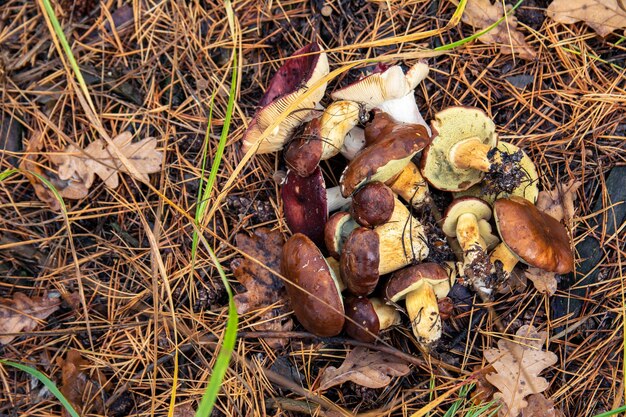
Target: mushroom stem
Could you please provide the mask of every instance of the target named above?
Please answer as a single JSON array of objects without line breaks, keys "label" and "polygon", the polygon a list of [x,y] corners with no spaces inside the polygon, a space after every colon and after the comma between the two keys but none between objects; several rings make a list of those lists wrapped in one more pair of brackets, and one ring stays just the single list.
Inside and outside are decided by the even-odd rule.
[{"label": "mushroom stem", "polygon": [[406,207],[397,199],[395,200],[394,210],[391,217],[388,222],[375,228],[374,231],[379,237],[380,258],[379,259],[379,275],[383,275],[397,270],[409,264],[415,260],[420,261],[428,255],[428,248],[423,227],[419,221],[413,217]]},{"label": "mushroom stem", "polygon": [[473,137],[462,141],[453,146],[450,150],[449,157],[455,167],[461,169],[474,169],[484,172],[488,172],[492,164],[492,162],[488,156],[489,151],[493,149],[490,145],[484,144],[478,137]]},{"label": "mushroom stem", "polygon": [[477,219],[475,215],[471,213],[464,213],[459,216],[456,230],[458,242],[463,250],[464,258],[464,267],[471,265],[476,259],[480,257],[482,252],[486,251],[486,244],[480,233],[480,231]]},{"label": "mushroom stem", "polygon": [[490,260],[494,267],[494,273],[495,271],[495,262],[498,261],[502,262],[502,268],[505,274],[508,275],[512,272],[515,266],[519,262],[519,258],[510,250],[506,244],[502,242],[495,247],[490,256]]},{"label": "mushroom stem", "polygon": [[410,204],[415,208],[421,207],[429,196],[429,191],[428,186],[421,174],[418,168],[414,163],[410,162],[393,181],[388,184],[392,191],[405,201]]},{"label": "mushroom stem", "polygon": [[379,321],[380,330],[386,329],[392,326],[400,324],[401,318],[399,312],[393,307],[384,303],[380,298],[374,297],[370,299],[370,301],[378,317]]},{"label": "mushroom stem", "polygon": [[351,198],[344,198],[341,194],[340,186],[337,186],[326,189],[327,199],[327,209],[329,213],[340,209],[345,206],[349,205],[351,201]]},{"label": "mushroom stem", "polygon": [[427,346],[440,339],[442,331],[442,327],[436,295],[431,285],[425,283],[406,295],[406,307],[408,315],[411,321],[414,334],[420,343]]},{"label": "mushroom stem", "polygon": [[410,93],[400,98],[386,101],[379,106],[378,108],[391,116],[399,122],[419,124],[425,127],[429,135],[431,134],[430,128],[422,116],[417,105],[413,91],[410,92]]},{"label": "mushroom stem", "polygon": [[360,152],[366,145],[364,129],[360,127],[355,127],[346,134],[343,144],[340,151],[343,156],[349,161],[353,159],[359,151]]}]

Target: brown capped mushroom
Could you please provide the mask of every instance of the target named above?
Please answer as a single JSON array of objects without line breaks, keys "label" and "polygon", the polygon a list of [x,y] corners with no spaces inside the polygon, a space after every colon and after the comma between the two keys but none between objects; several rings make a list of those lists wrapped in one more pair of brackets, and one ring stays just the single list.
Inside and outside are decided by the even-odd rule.
[{"label": "brown capped mushroom", "polygon": [[340,333],[345,323],[343,302],[338,281],[329,265],[317,247],[309,238],[302,234],[295,234],[284,244],[281,262],[281,273],[287,280],[285,284],[294,312],[299,321],[308,331],[322,337],[334,336]]},{"label": "brown capped mushroom", "polygon": [[551,216],[538,210],[532,203],[521,197],[513,196],[506,199],[499,199],[494,204],[494,211],[497,228],[503,242],[494,250],[491,256],[492,263],[501,261],[505,273],[510,273],[519,259],[526,264],[551,272],[563,274],[573,271],[574,267],[574,259],[568,234],[564,226]]},{"label": "brown capped mushroom", "polygon": [[[326,83],[321,84],[305,100],[300,97],[330,72],[327,57],[318,43],[312,43],[297,51],[283,65],[273,77],[259,104],[259,108],[254,116],[242,138],[242,151],[246,152],[257,145],[256,152],[260,154],[279,151],[293,132],[309,115],[323,97],[326,89]],[[291,105],[297,102],[297,106],[286,117],[269,135],[259,142],[261,135]]]},{"label": "brown capped mushroom", "polygon": [[394,209],[395,201],[395,197],[393,191],[381,182],[376,181],[368,183],[355,192],[352,198],[350,213],[356,222],[365,227],[374,227],[386,223],[391,217]]},{"label": "brown capped mushroom", "polygon": [[442,327],[437,300],[446,297],[454,282],[454,278],[450,276],[444,268],[434,263],[423,263],[406,268],[394,273],[385,287],[385,296],[390,301],[396,303],[406,298],[406,305],[407,313],[411,322],[413,331],[419,343],[427,347],[441,338]]},{"label": "brown capped mushroom", "polygon": [[364,227],[358,227],[352,231],[344,243],[340,256],[340,266],[341,276],[349,292],[355,295],[368,295],[372,293],[379,281],[380,253],[380,246],[379,237],[375,231]]},{"label": "brown capped mushroom", "polygon": [[396,309],[383,303],[380,299],[375,297],[371,298],[360,296],[349,296],[344,300],[346,319],[344,329],[348,335],[357,340],[370,343],[374,342],[382,330],[386,329],[392,326],[400,324],[401,320],[400,315]]}]

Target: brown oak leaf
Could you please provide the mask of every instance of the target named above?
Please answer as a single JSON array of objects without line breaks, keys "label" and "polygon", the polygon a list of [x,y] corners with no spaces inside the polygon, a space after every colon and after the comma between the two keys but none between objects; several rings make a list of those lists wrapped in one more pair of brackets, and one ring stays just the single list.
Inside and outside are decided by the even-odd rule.
[{"label": "brown oak leaf", "polygon": [[605,37],[617,29],[626,28],[626,10],[618,4],[618,0],[554,0],[548,7],[546,12],[548,16],[559,23],[570,24],[583,21],[598,33],[600,36]]},{"label": "brown oak leaf", "polygon": [[349,352],[341,366],[337,368],[330,366],[326,368],[321,376],[320,385],[320,389],[324,390],[348,381],[370,388],[380,388],[389,385],[392,379],[391,377],[404,376],[410,372],[408,365],[403,361],[387,354],[380,352],[373,352],[361,347],[357,347]]},{"label": "brown oak leaf", "polygon": [[546,379],[538,376],[543,370],[557,363],[557,357],[553,352],[540,350],[547,339],[547,332],[537,332],[533,326],[524,325],[516,333],[516,342],[504,339],[498,341],[498,349],[491,348],[484,351],[484,357],[495,368],[496,372],[487,374],[486,379],[500,391],[494,395],[494,399],[499,399],[505,404],[500,412],[500,416],[515,417],[529,404],[524,400],[528,395],[543,392],[549,387]]},{"label": "brown oak leaf", "polygon": [[50,155],[50,159],[58,168],[58,175],[61,180],[73,180],[83,184],[89,190],[97,175],[109,188],[116,188],[119,183],[118,172],[126,173],[145,183],[149,182],[148,174],[160,171],[163,154],[156,150],[157,142],[155,138],[146,138],[132,144],[132,134],[126,131],[113,138],[112,142],[119,151],[130,162],[130,167],[124,165],[115,150],[103,140],[99,139],[92,142],[84,149],[80,149],[71,144],[63,152]]},{"label": "brown oak leaf", "polygon": [[[512,6],[507,4],[506,9],[508,17],[497,26],[488,32],[477,38],[485,44],[498,44],[502,53],[507,54],[517,53],[522,59],[531,60],[536,57],[536,50],[525,41],[525,37],[518,29],[518,21],[510,12]],[[490,26],[504,16],[504,9],[501,1],[497,0],[493,4],[488,0],[468,0],[464,11],[462,17],[463,22],[470,25],[479,30],[482,30]],[[453,3],[458,5],[458,0],[451,0]]]},{"label": "brown oak leaf", "polygon": [[526,277],[532,281],[535,288],[541,293],[547,294],[551,296],[556,292],[557,288],[557,284],[556,274],[553,272],[545,271],[539,268],[533,267],[529,267],[525,272]]},{"label": "brown oak leaf", "polygon": [[[79,413],[86,407],[85,413],[96,413],[101,414],[104,409],[104,405],[99,387],[107,388],[106,378],[97,370],[91,378],[88,371],[89,362],[85,360],[77,350],[72,349],[67,352],[65,359],[57,358],[57,363],[61,368],[61,373],[62,383],[60,390],[72,405]],[[64,416],[69,416],[66,410],[64,410]]]},{"label": "brown oak leaf", "polygon": [[546,399],[543,394],[532,394],[527,398],[528,405],[523,409],[520,417],[564,417],[562,411],[557,408],[552,400]]},{"label": "brown oak leaf", "polygon": [[541,211],[560,221],[564,220],[568,222],[574,217],[575,211],[574,202],[577,196],[576,192],[582,184],[581,181],[571,180],[566,184],[557,184],[552,190],[544,190],[539,193],[536,206]]},{"label": "brown oak leaf", "polygon": [[[257,260],[260,264],[246,258],[235,258],[230,265],[236,279],[246,288],[246,292],[235,295],[234,299],[238,314],[242,315],[258,309],[266,309],[260,315],[254,328],[263,331],[290,331],[293,326],[292,320],[279,317],[288,311],[286,293],[282,279],[271,271],[280,271],[280,262],[282,254],[282,248],[285,242],[282,234],[278,231],[271,231],[265,227],[254,230],[252,237],[242,232],[236,235],[236,242],[238,249],[253,259]],[[272,347],[285,346],[287,339],[275,338],[265,340]],[[274,308],[266,308],[278,303],[279,307]]]},{"label": "brown oak leaf", "polygon": [[26,332],[34,330],[41,321],[49,316],[59,309],[60,302],[60,298],[56,296],[33,297],[31,298],[22,293],[15,293],[12,299],[0,299],[0,344],[7,344],[17,337],[8,333],[15,333]]}]

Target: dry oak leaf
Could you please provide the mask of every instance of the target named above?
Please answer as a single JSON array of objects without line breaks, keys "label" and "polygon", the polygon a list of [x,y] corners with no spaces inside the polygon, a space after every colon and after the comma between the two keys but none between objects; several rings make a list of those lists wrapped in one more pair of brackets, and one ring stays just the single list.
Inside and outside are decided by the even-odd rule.
[{"label": "dry oak leaf", "polygon": [[527,407],[522,410],[521,417],[564,417],[564,415],[555,405],[553,401],[545,398],[543,394],[533,394],[528,397],[527,401],[528,403]]},{"label": "dry oak leaf", "polygon": [[[282,279],[271,271],[280,271],[280,265],[282,250],[285,241],[279,230],[272,231],[266,228],[259,228],[254,231],[252,237],[245,233],[236,234],[236,244],[238,249],[259,263],[246,258],[235,258],[230,265],[236,279],[246,288],[246,292],[235,295],[234,299],[238,314],[242,315],[254,310],[265,308],[266,311],[261,314],[254,328],[263,331],[290,331],[294,325],[292,319],[278,318],[288,311],[286,293]],[[265,341],[273,347],[285,346],[287,339],[268,339]],[[266,308],[276,303],[282,304],[283,308]]]},{"label": "dry oak leaf", "polygon": [[576,192],[582,184],[581,181],[571,180],[566,184],[558,184],[553,189],[541,191],[538,195],[538,197],[536,205],[539,210],[549,215],[559,221],[565,220],[568,222],[574,217],[575,211],[574,202],[577,196]]},{"label": "dry oak leaf", "polygon": [[600,36],[605,37],[617,29],[626,28],[626,10],[618,3],[622,0],[554,0],[548,7],[546,12],[548,16],[557,22],[565,24],[570,24],[583,21],[598,33]]},{"label": "dry oak leaf", "polygon": [[32,331],[37,327],[41,320],[45,319],[59,309],[60,301],[59,297],[51,294],[43,297],[34,297],[30,298],[22,293],[15,293],[12,299],[0,299],[0,344],[7,344],[17,337],[7,333],[16,333]]},{"label": "dry oak leaf", "polygon": [[540,293],[547,294],[551,297],[556,292],[558,283],[556,277],[556,273],[547,271],[534,267],[529,267],[525,272],[525,276],[532,281],[534,286]]},{"label": "dry oak leaf", "polygon": [[498,342],[498,349],[485,349],[484,356],[497,371],[486,375],[486,379],[500,391],[494,395],[494,399],[499,399],[506,405],[500,410],[500,415],[510,417],[517,417],[528,404],[524,399],[529,395],[545,391],[549,385],[546,379],[538,376],[543,370],[557,363],[557,357],[553,352],[541,350],[547,337],[547,332],[537,332],[533,326],[525,325],[516,332],[516,342],[503,339]]},{"label": "dry oak leaf", "polygon": [[[536,57],[536,50],[526,42],[523,34],[517,29],[518,25],[518,21],[510,12],[512,6],[507,4],[506,7],[508,17],[497,26],[477,39],[486,44],[498,44],[502,53],[507,54],[517,53],[522,59],[531,60]],[[500,0],[495,0],[495,4],[491,4],[490,0],[468,0],[464,11],[462,17],[463,22],[472,26],[477,29],[482,30],[490,26],[504,16],[504,9]],[[458,5],[458,0],[451,0],[454,4]]]},{"label": "dry oak leaf", "polygon": [[163,154],[156,150],[157,140],[151,137],[132,143],[132,134],[128,132],[123,132],[111,140],[122,155],[127,159],[131,166],[125,166],[114,149],[103,140],[99,139],[92,142],[84,149],[80,149],[70,144],[64,152],[50,155],[50,159],[58,168],[58,175],[61,180],[73,180],[83,184],[88,190],[93,183],[96,175],[110,188],[116,188],[119,184],[118,172],[126,173],[145,183],[150,182],[147,174],[160,172]]},{"label": "dry oak leaf", "polygon": [[[60,390],[72,405],[79,412],[88,405],[86,413],[96,413],[101,414],[104,409],[104,405],[99,387],[104,384],[103,388],[107,389],[106,378],[97,370],[92,378],[88,374],[88,370],[89,362],[85,360],[77,350],[72,349],[67,352],[65,359],[57,358],[57,363],[61,368],[61,373],[62,383]],[[64,416],[69,416],[69,413],[64,409]]]},{"label": "dry oak leaf", "polygon": [[348,381],[370,388],[381,388],[389,385],[392,379],[391,377],[404,376],[410,372],[408,365],[403,361],[392,356],[384,354],[381,352],[373,352],[361,347],[357,347],[349,352],[341,366],[337,368],[329,366],[322,372],[320,383],[320,389],[324,390]]}]

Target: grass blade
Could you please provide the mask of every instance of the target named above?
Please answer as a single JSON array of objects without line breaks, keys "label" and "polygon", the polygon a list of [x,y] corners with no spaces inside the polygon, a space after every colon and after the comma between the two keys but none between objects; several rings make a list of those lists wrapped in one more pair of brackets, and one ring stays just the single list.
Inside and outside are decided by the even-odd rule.
[{"label": "grass blade", "polygon": [[32,367],[4,359],[0,359],[0,363],[16,368],[34,377],[44,384],[53,395],[60,401],[63,406],[72,417],[80,417],[79,413],[74,408],[57,387],[56,384],[45,375],[43,373]]}]

